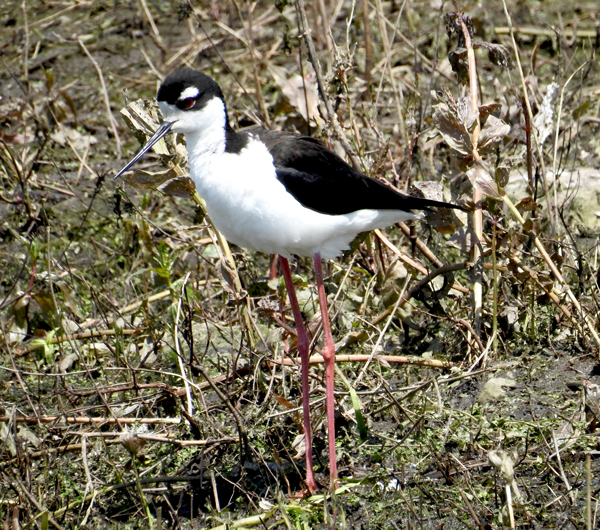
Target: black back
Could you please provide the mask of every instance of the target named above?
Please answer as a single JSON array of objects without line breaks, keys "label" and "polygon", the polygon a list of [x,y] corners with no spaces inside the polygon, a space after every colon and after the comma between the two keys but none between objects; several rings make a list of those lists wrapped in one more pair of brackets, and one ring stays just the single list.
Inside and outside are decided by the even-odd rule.
[{"label": "black back", "polygon": [[324,214],[341,215],[363,209],[416,210],[427,210],[431,207],[462,208],[453,204],[403,195],[388,186],[357,171],[315,139],[306,136],[276,131],[261,130],[251,131],[266,144],[274,160],[278,178],[286,188],[303,206]]}]

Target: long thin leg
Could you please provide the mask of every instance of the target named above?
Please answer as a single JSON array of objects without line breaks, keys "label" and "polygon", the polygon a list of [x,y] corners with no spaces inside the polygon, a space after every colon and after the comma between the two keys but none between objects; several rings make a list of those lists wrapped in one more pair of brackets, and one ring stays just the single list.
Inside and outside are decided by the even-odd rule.
[{"label": "long thin leg", "polygon": [[310,419],[309,386],[309,341],[294,287],[288,260],[280,255],[279,257],[280,264],[284,278],[296,326],[298,340],[297,346],[301,359],[301,369],[304,423],[305,440],[306,478],[306,485],[310,492],[314,492],[318,489],[314,476],[312,453],[312,435]]},{"label": "long thin leg", "polygon": [[326,397],[326,407],[328,431],[329,458],[330,474],[330,486],[334,491],[337,487],[337,471],[336,452],[335,429],[334,388],[335,358],[335,347],[331,331],[325,290],[323,280],[321,257],[319,253],[314,255],[314,262],[318,292],[319,304],[321,313],[324,342],[321,352],[325,365]]}]

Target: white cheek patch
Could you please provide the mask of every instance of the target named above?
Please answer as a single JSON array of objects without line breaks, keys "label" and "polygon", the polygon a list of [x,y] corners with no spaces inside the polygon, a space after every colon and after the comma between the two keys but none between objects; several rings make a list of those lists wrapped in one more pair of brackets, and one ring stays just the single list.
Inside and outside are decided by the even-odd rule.
[{"label": "white cheek patch", "polygon": [[197,98],[200,92],[199,92],[198,88],[194,87],[188,87],[182,91],[178,99],[179,102],[188,98],[193,98],[193,99]]}]

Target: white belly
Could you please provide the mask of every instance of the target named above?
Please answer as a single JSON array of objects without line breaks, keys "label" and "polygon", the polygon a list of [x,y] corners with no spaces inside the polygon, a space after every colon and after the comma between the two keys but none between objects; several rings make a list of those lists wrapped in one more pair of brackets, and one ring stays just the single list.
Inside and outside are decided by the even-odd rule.
[{"label": "white belly", "polygon": [[193,179],[199,193],[206,203],[208,214],[218,230],[230,241],[239,246],[271,254],[280,254],[288,258],[294,255],[310,257],[319,252],[323,258],[333,258],[342,253],[358,233],[390,225],[403,220],[414,218],[415,214],[394,210],[362,210],[344,215],[325,215],[306,208],[287,192],[284,186],[277,180],[271,156],[261,142],[251,141],[242,152],[245,156],[227,153],[215,154],[201,159],[190,154],[190,165]]}]

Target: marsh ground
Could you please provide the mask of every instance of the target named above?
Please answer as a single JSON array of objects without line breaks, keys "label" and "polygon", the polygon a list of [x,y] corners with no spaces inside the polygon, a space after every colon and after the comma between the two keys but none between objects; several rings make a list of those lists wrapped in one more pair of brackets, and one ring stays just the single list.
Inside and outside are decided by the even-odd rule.
[{"label": "marsh ground", "polygon": [[[292,444],[301,431],[298,370],[269,361],[294,357],[294,332],[281,332],[285,298],[280,280],[269,278],[269,257],[232,248],[242,286],[236,288],[202,214],[189,198],[144,189],[111,180],[140,145],[118,111],[137,98],[152,99],[162,76],[184,63],[207,72],[223,86],[233,123],[306,131],[303,84],[292,77],[309,64],[294,2],[48,2],[31,0],[0,5],[0,259],[2,264],[0,314],[0,515],[7,529],[27,524],[60,528],[211,528],[265,513],[268,528],[510,528],[509,503],[517,527],[586,529],[586,507],[591,506],[591,525],[597,525],[599,479],[598,440],[600,366],[592,329],[598,329],[599,93],[597,4],[593,3],[507,2],[541,147],[527,134],[519,71],[493,65],[483,48],[476,50],[480,96],[510,128],[483,156],[495,168],[507,167],[507,189],[527,220],[522,226],[500,200],[484,199],[483,312],[477,340],[471,298],[477,276],[469,264],[470,234],[465,216],[385,233],[390,245],[376,235],[356,243],[356,251],[327,266],[327,283],[340,355],[387,355],[390,359],[339,363],[337,436],[342,490],[336,495],[299,499],[303,461]],[[445,30],[445,14],[455,8],[434,2],[319,2],[306,6],[329,100],[338,115],[350,154],[334,128],[313,123],[309,130],[370,173],[412,193],[420,181],[438,181],[448,199],[468,201],[473,189],[464,173],[473,162],[450,146],[434,111],[469,92],[457,82],[447,56],[464,59]],[[515,61],[501,2],[467,7],[478,40],[505,46]],[[318,479],[327,482],[321,369],[313,368],[314,429]],[[312,333],[319,334],[310,264],[299,261],[294,271]],[[417,281],[440,265],[455,264],[453,291],[436,282],[411,292]],[[533,244],[538,236],[581,306],[580,312]],[[161,158],[150,156],[139,167],[158,172]],[[413,295],[407,303],[395,305],[404,290]],[[552,82],[558,84],[554,99],[548,96]],[[554,189],[552,172],[562,179]]]}]

